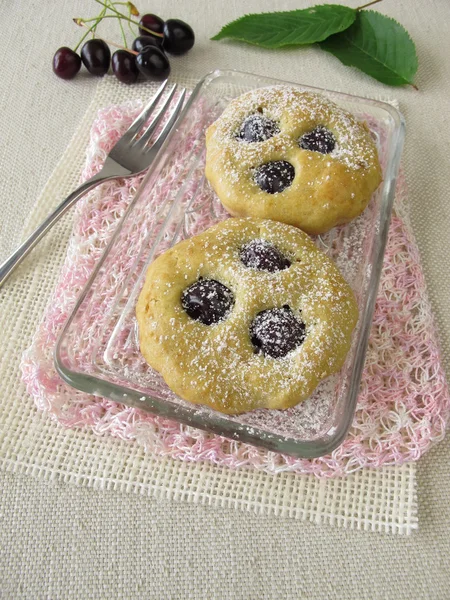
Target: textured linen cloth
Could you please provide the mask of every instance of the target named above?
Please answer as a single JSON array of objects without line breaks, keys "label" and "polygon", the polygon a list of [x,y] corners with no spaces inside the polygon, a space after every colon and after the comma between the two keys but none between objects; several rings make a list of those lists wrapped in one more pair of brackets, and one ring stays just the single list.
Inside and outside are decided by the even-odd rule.
[{"label": "textured linen cloth", "polygon": [[[56,484],[0,471],[0,591],[4,598],[314,598],[448,598],[450,541],[450,444],[446,439],[417,463],[420,530],[410,537],[385,537],[312,525],[274,516],[256,516],[227,509],[203,507]],[[51,74],[49,66],[53,52],[59,45],[75,43],[78,34],[69,20],[73,16],[92,16],[92,2],[80,1],[76,6],[64,0],[57,3],[3,3],[0,9],[5,31],[0,41],[4,59],[0,95],[2,101],[0,163],[1,239],[4,256],[20,239],[22,224],[80,120],[97,83],[86,75],[65,86]],[[378,4],[379,10],[396,18],[409,30],[418,48],[420,66],[417,81],[419,93],[407,87],[395,90],[408,124],[404,163],[412,202],[412,225],[417,237],[446,362],[449,367],[450,327],[448,265],[450,261],[448,191],[448,123],[443,117],[450,93],[449,36],[450,6],[442,0],[416,4],[403,0]],[[168,2],[143,6],[166,17],[177,16],[193,24],[197,35],[196,47],[188,56],[173,60],[174,77],[187,73],[197,77],[214,68],[235,68],[367,96],[392,95],[392,91],[314,48],[270,53],[236,44],[213,44],[207,41],[224,23],[246,12],[298,8],[314,2],[275,1],[269,4],[256,0],[242,2]],[[7,415],[12,401],[24,402],[17,368],[2,380],[1,454],[25,471],[32,472],[27,451],[39,442],[39,428],[30,427],[18,446],[7,443],[19,425]],[[45,468],[45,454],[76,461],[77,446],[70,432],[62,431],[26,407],[22,419],[41,421],[51,430],[52,445],[41,451],[42,462],[33,469],[61,482],[68,478],[60,463],[54,471]],[[16,349],[24,334],[29,339],[40,313],[29,303],[27,316],[18,313],[2,327],[2,353]],[[31,271],[38,276],[62,229],[57,229],[30,258]],[[26,264],[15,281],[16,293],[27,290],[30,274]],[[116,37],[112,24],[107,23],[104,36]],[[103,448],[105,458],[114,463],[112,449]],[[94,481],[88,471],[84,482]],[[40,286],[36,297],[47,292]],[[111,480],[109,487],[121,487]]]}]

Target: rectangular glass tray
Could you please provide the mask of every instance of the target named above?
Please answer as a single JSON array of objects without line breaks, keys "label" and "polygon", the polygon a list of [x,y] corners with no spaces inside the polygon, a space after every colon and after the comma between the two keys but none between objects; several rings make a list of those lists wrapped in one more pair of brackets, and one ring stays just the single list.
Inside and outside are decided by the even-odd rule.
[{"label": "rectangular glass tray", "polygon": [[135,307],[147,267],[156,256],[177,242],[200,232],[210,225],[228,216],[204,177],[205,130],[221,113],[232,98],[254,88],[288,83],[235,71],[216,71],[204,77],[194,89],[175,128],[171,133],[145,178],[83,291],[59,338],[55,351],[56,368],[64,380],[75,388],[218,434],[297,457],[311,458],[329,453],[343,441],[353,419],[382,266],[404,136],[404,122],[400,113],[391,105],[346,94],[289,83],[297,88],[321,93],[368,123],[378,144],[384,179],[364,213],[350,224],[336,228],[315,241],[335,261],[356,293],[360,315],[346,363],[338,374],[325,380],[308,400],[286,411],[261,409],[237,416],[228,416],[203,406],[184,401],[171,392],[160,375],[148,366],[139,351]]}]

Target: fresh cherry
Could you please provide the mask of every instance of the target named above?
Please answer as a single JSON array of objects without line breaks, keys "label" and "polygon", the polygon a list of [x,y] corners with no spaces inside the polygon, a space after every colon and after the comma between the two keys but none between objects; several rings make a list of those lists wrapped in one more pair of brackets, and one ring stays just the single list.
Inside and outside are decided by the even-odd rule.
[{"label": "fresh cherry", "polygon": [[60,78],[68,80],[74,78],[81,68],[81,57],[71,49],[67,47],[61,47],[56,52],[53,58],[53,71]]},{"label": "fresh cherry", "polygon": [[175,55],[180,55],[185,53],[193,47],[195,40],[195,35],[193,29],[186,23],[178,19],[169,19],[164,23],[163,34],[164,32],[163,44],[163,48],[167,53]]},{"label": "fresh cherry", "polygon": [[164,53],[158,47],[147,46],[136,56],[136,63],[139,70],[146,78],[158,80],[159,79],[166,79],[170,73],[170,64]]},{"label": "fresh cherry", "polygon": [[148,36],[152,37],[157,43],[160,47],[162,45],[163,37],[156,35],[152,35],[151,31],[156,34],[163,34],[164,22],[161,18],[156,15],[152,14],[144,14],[139,23],[139,32],[141,36]]},{"label": "fresh cherry", "polygon": [[81,50],[81,58],[85,66],[90,73],[97,76],[102,76],[106,74],[109,68],[111,58],[111,54],[108,45],[102,39],[91,39],[84,44]]},{"label": "fresh cherry", "polygon": [[149,35],[143,35],[136,38],[135,39],[132,44],[132,49],[137,52],[139,52],[148,46],[158,47],[162,44],[159,44],[156,38]]},{"label": "fresh cherry", "polygon": [[113,54],[111,62],[113,71],[118,80],[126,84],[131,84],[137,81],[139,73],[136,63],[135,56],[129,52],[119,49]]}]

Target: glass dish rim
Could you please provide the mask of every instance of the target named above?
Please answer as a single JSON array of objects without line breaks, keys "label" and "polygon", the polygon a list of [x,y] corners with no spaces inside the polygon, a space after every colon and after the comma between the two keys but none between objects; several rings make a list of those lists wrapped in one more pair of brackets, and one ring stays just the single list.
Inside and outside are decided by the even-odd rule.
[{"label": "glass dish rim", "polygon": [[[340,445],[346,436],[353,420],[375,306],[395,194],[395,188],[405,133],[405,123],[402,114],[392,105],[382,101],[331,90],[270,78],[256,74],[232,70],[215,69],[200,79],[193,90],[180,116],[178,123],[182,122],[201,90],[218,78],[249,77],[265,81],[269,85],[294,85],[303,89],[335,96],[355,102],[377,106],[389,113],[395,124],[392,141],[389,146],[382,192],[383,203],[380,209],[379,232],[374,242],[375,247],[373,251],[376,259],[373,263],[368,296],[361,315],[361,326],[355,350],[355,362],[353,366],[344,416],[337,426],[332,427],[322,439],[300,441],[278,434],[235,422],[218,413],[214,413],[214,422],[204,422],[204,415],[197,414],[196,405],[189,406],[175,405],[166,400],[154,398],[147,394],[90,374],[78,372],[66,366],[62,357],[61,348],[67,333],[107,256],[121,232],[123,225],[145,188],[153,169],[149,169],[93,271],[89,277],[59,335],[54,350],[54,362],[56,370],[63,380],[71,386],[86,393],[107,397],[115,401],[130,406],[229,438],[299,458],[313,458],[328,454]],[[175,125],[158,154],[152,168],[156,168],[171,139],[179,129]]]}]

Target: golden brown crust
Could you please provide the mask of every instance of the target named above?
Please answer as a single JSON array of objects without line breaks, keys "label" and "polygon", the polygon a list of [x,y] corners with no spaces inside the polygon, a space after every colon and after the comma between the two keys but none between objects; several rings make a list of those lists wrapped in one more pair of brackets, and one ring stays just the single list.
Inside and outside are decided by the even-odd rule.
[{"label": "golden brown crust", "polygon": [[[258,408],[288,408],[307,398],[322,379],[340,369],[350,346],[351,334],[356,323],[358,313],[353,293],[333,262],[320,251],[304,233],[293,227],[272,221],[256,219],[227,219],[199,235],[181,242],[157,258],[150,266],[136,307],[141,350],[148,363],[161,373],[170,388],[181,397],[192,402],[206,404],[221,412],[235,414]],[[306,339],[300,346],[279,360],[255,353],[249,334],[252,321],[260,311],[288,304],[306,325]],[[182,292],[201,277],[216,279],[233,291],[235,302],[232,310],[225,320],[213,325],[205,325],[189,317],[181,305]],[[292,263],[288,269],[271,273],[245,267],[238,256],[242,246],[253,239],[263,239],[275,245]]]},{"label": "golden brown crust", "polygon": [[[205,170],[206,176],[227,210],[234,216],[248,216],[272,219],[296,226],[311,234],[321,234],[339,224],[348,222],[362,213],[382,178],[375,144],[365,123],[360,123],[352,115],[318,94],[303,92],[289,86],[275,86],[251,91],[232,101],[218,120],[209,127],[206,133],[207,156]],[[261,190],[254,180],[255,169],[263,163],[285,159],[295,167],[295,177],[291,185],[280,193],[270,194]],[[260,112],[278,124],[280,132],[263,142],[249,143],[239,140],[237,134],[245,118]],[[302,135],[320,125],[324,126],[334,134],[337,144],[332,153],[324,154],[299,148],[298,140]]]}]

